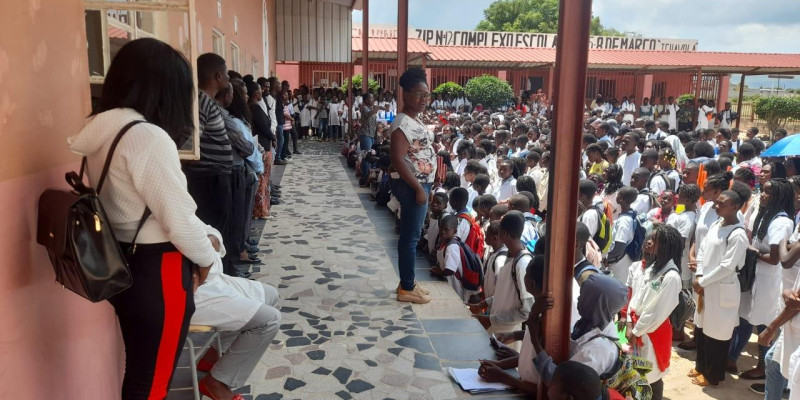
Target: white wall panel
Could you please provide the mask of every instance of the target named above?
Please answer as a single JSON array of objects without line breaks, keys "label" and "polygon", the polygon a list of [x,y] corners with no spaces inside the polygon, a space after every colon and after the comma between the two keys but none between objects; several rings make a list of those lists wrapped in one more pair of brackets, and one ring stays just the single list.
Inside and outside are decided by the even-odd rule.
[{"label": "white wall panel", "polygon": [[278,61],[337,62],[351,62],[351,10],[348,6],[325,0],[276,0],[277,54]]}]

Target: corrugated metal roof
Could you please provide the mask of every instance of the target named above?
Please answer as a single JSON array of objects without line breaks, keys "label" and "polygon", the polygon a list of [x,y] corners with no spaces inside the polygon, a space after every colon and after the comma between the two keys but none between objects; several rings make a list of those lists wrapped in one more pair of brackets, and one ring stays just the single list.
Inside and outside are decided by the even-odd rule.
[{"label": "corrugated metal roof", "polygon": [[[733,53],[715,52],[672,52],[629,50],[589,50],[589,69],[641,70],[674,70],[702,68],[705,73],[728,73],[741,72],[759,73],[800,72],[800,54]],[[554,64],[556,56],[556,49],[527,48],[459,47],[429,46],[430,51],[428,67],[443,66],[459,67],[474,66],[505,67],[533,67]]]},{"label": "corrugated metal roof", "polygon": [[[369,38],[369,49],[370,53],[376,52],[381,53],[397,53],[397,39],[393,38]],[[409,54],[410,53],[429,53],[431,48],[422,40],[413,38],[409,38],[407,44]],[[352,52],[362,52],[362,38],[358,37],[352,37]]]}]

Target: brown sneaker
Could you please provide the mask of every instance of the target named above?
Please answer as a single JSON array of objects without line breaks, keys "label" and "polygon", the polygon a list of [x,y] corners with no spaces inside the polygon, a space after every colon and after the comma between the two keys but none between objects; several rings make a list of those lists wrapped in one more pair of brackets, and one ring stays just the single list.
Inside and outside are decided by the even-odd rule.
[{"label": "brown sneaker", "polygon": [[404,302],[408,302],[420,304],[424,304],[430,302],[431,298],[427,295],[423,294],[420,290],[420,286],[416,285],[414,289],[410,291],[400,289],[397,295],[397,301]]},{"label": "brown sneaker", "polygon": [[[425,288],[419,284],[420,283],[415,282],[415,289],[418,289],[420,293],[427,296],[430,295],[430,291]],[[396,293],[398,293],[399,294],[402,288],[400,284],[399,283],[396,289]]]}]

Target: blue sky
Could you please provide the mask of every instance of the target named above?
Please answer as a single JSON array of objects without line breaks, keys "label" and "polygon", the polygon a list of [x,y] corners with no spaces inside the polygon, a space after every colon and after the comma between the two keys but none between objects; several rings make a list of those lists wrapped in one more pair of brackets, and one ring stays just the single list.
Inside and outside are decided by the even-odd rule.
[{"label": "blue sky", "polygon": [[[698,49],[702,51],[727,51],[777,53],[800,53],[800,0],[728,0],[710,3],[696,0],[593,0],[593,11],[603,24],[621,31],[632,31],[647,37],[694,39],[699,41]],[[483,10],[492,2],[487,0],[409,0],[409,24],[414,27],[465,30],[472,30],[483,17]],[[370,0],[370,23],[375,24],[396,24],[397,14],[397,0]],[[769,78],[748,78],[748,86],[762,84],[766,87],[771,86]],[[354,11],[353,21],[360,24],[362,15],[360,11]],[[788,87],[800,87],[800,76],[790,82]]]}]

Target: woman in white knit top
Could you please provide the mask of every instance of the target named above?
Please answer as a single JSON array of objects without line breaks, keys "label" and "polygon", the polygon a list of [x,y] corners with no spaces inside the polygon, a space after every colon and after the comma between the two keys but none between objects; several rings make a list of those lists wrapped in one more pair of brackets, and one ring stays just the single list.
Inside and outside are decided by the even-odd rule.
[{"label": "woman in white knit top", "polygon": [[221,262],[214,247],[219,246],[220,234],[195,216],[196,205],[187,190],[187,182],[180,163],[177,149],[183,146],[192,131],[192,97],[194,93],[190,66],[184,57],[165,43],[152,39],[139,39],[122,47],[112,62],[106,77],[101,98],[92,118],[82,131],[70,139],[70,150],[87,157],[90,184],[96,185],[111,143],[122,127],[133,121],[145,121],[132,127],[121,140],[111,161],[107,180],[100,195],[116,238],[128,250],[146,206],[152,212],[137,237],[135,251],[127,260],[133,277],[133,286],[110,299],[118,316],[126,350],[126,366],[122,389],[122,399],[165,398],[194,311],[193,286],[203,284],[211,266]]}]

